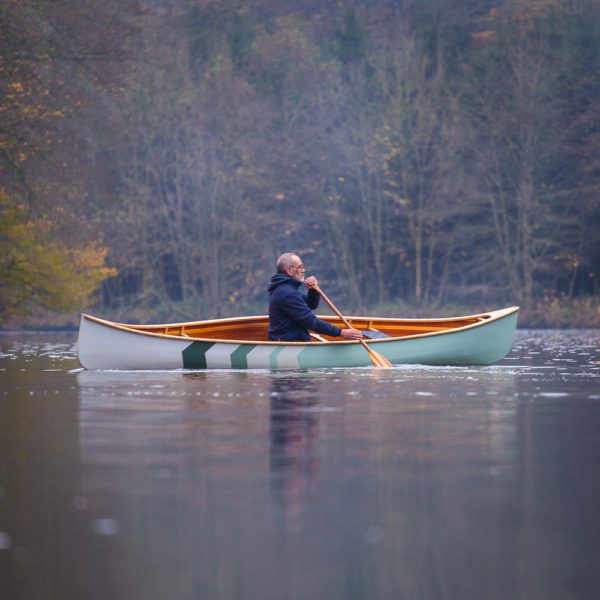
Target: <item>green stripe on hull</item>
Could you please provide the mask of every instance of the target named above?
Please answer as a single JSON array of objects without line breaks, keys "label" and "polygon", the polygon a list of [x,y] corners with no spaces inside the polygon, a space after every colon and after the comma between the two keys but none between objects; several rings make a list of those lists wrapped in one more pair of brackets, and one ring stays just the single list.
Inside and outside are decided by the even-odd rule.
[{"label": "green stripe on hull", "polygon": [[188,369],[207,369],[206,352],[216,343],[202,342],[193,342],[182,351],[183,363],[183,368]]},{"label": "green stripe on hull", "polygon": [[269,357],[269,367],[272,369],[277,369],[278,367],[277,359],[277,355],[284,350],[285,346],[279,346],[276,350],[271,353]]},{"label": "green stripe on hull", "polygon": [[244,344],[239,346],[236,350],[232,352],[231,357],[231,367],[234,369],[248,369],[247,355],[256,348],[256,345],[248,344]]}]

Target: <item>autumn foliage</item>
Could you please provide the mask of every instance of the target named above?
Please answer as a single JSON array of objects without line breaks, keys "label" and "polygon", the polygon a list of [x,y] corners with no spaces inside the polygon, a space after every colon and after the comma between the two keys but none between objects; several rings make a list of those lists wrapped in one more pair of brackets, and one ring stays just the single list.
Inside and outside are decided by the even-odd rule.
[{"label": "autumn foliage", "polygon": [[107,250],[91,243],[81,246],[70,247],[64,243],[58,242],[52,234],[52,223],[47,219],[26,220],[24,206],[12,204],[4,192],[0,192],[0,316],[2,320],[27,312],[37,306],[59,311],[69,311],[78,310],[93,303],[99,285],[105,278],[116,275],[116,269],[104,266]]}]

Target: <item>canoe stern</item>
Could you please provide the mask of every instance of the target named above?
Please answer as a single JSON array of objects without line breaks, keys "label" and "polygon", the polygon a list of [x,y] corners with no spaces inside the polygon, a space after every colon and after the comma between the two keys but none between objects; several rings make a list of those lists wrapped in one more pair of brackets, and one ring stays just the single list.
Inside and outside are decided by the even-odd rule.
[{"label": "canoe stern", "polygon": [[183,368],[182,351],[190,345],[189,341],[170,339],[161,339],[118,328],[89,319],[82,314],[77,345],[79,363],[85,368],[91,370],[116,369],[166,369]]}]

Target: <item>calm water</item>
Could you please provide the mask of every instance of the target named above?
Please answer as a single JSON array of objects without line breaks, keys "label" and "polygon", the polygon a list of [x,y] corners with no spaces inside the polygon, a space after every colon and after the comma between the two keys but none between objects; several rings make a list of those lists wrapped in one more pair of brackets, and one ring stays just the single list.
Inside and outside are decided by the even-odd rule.
[{"label": "calm water", "polygon": [[600,331],[520,331],[508,359],[486,368],[401,367],[391,370],[370,369],[275,372],[85,372],[76,363],[75,335],[0,335],[0,599],[138,600],[227,598],[246,599],[481,599],[498,598],[555,599],[600,598]]}]

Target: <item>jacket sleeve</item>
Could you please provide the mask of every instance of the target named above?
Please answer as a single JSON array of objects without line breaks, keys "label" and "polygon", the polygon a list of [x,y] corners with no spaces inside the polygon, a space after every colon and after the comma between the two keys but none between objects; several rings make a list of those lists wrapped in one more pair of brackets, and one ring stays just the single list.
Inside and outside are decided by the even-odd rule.
[{"label": "jacket sleeve", "polygon": [[334,337],[339,337],[342,330],[338,327],[314,317],[314,325],[310,328],[317,333],[328,335]]},{"label": "jacket sleeve", "polygon": [[297,293],[287,295],[284,302],[281,305],[288,317],[295,321],[305,329],[336,337],[340,335],[341,329],[317,318],[308,307],[307,302],[299,291]]},{"label": "jacket sleeve", "polygon": [[[339,337],[340,335],[341,329],[315,317],[314,318],[314,325],[308,328],[318,333],[328,335],[334,337]],[[309,308],[314,310],[318,307],[320,299],[320,294],[316,291],[312,289],[308,289],[307,301]]]},{"label": "jacket sleeve", "polygon": [[320,294],[316,291],[313,289],[309,288],[307,296],[307,303],[310,309],[314,310],[318,307],[320,299]]}]

